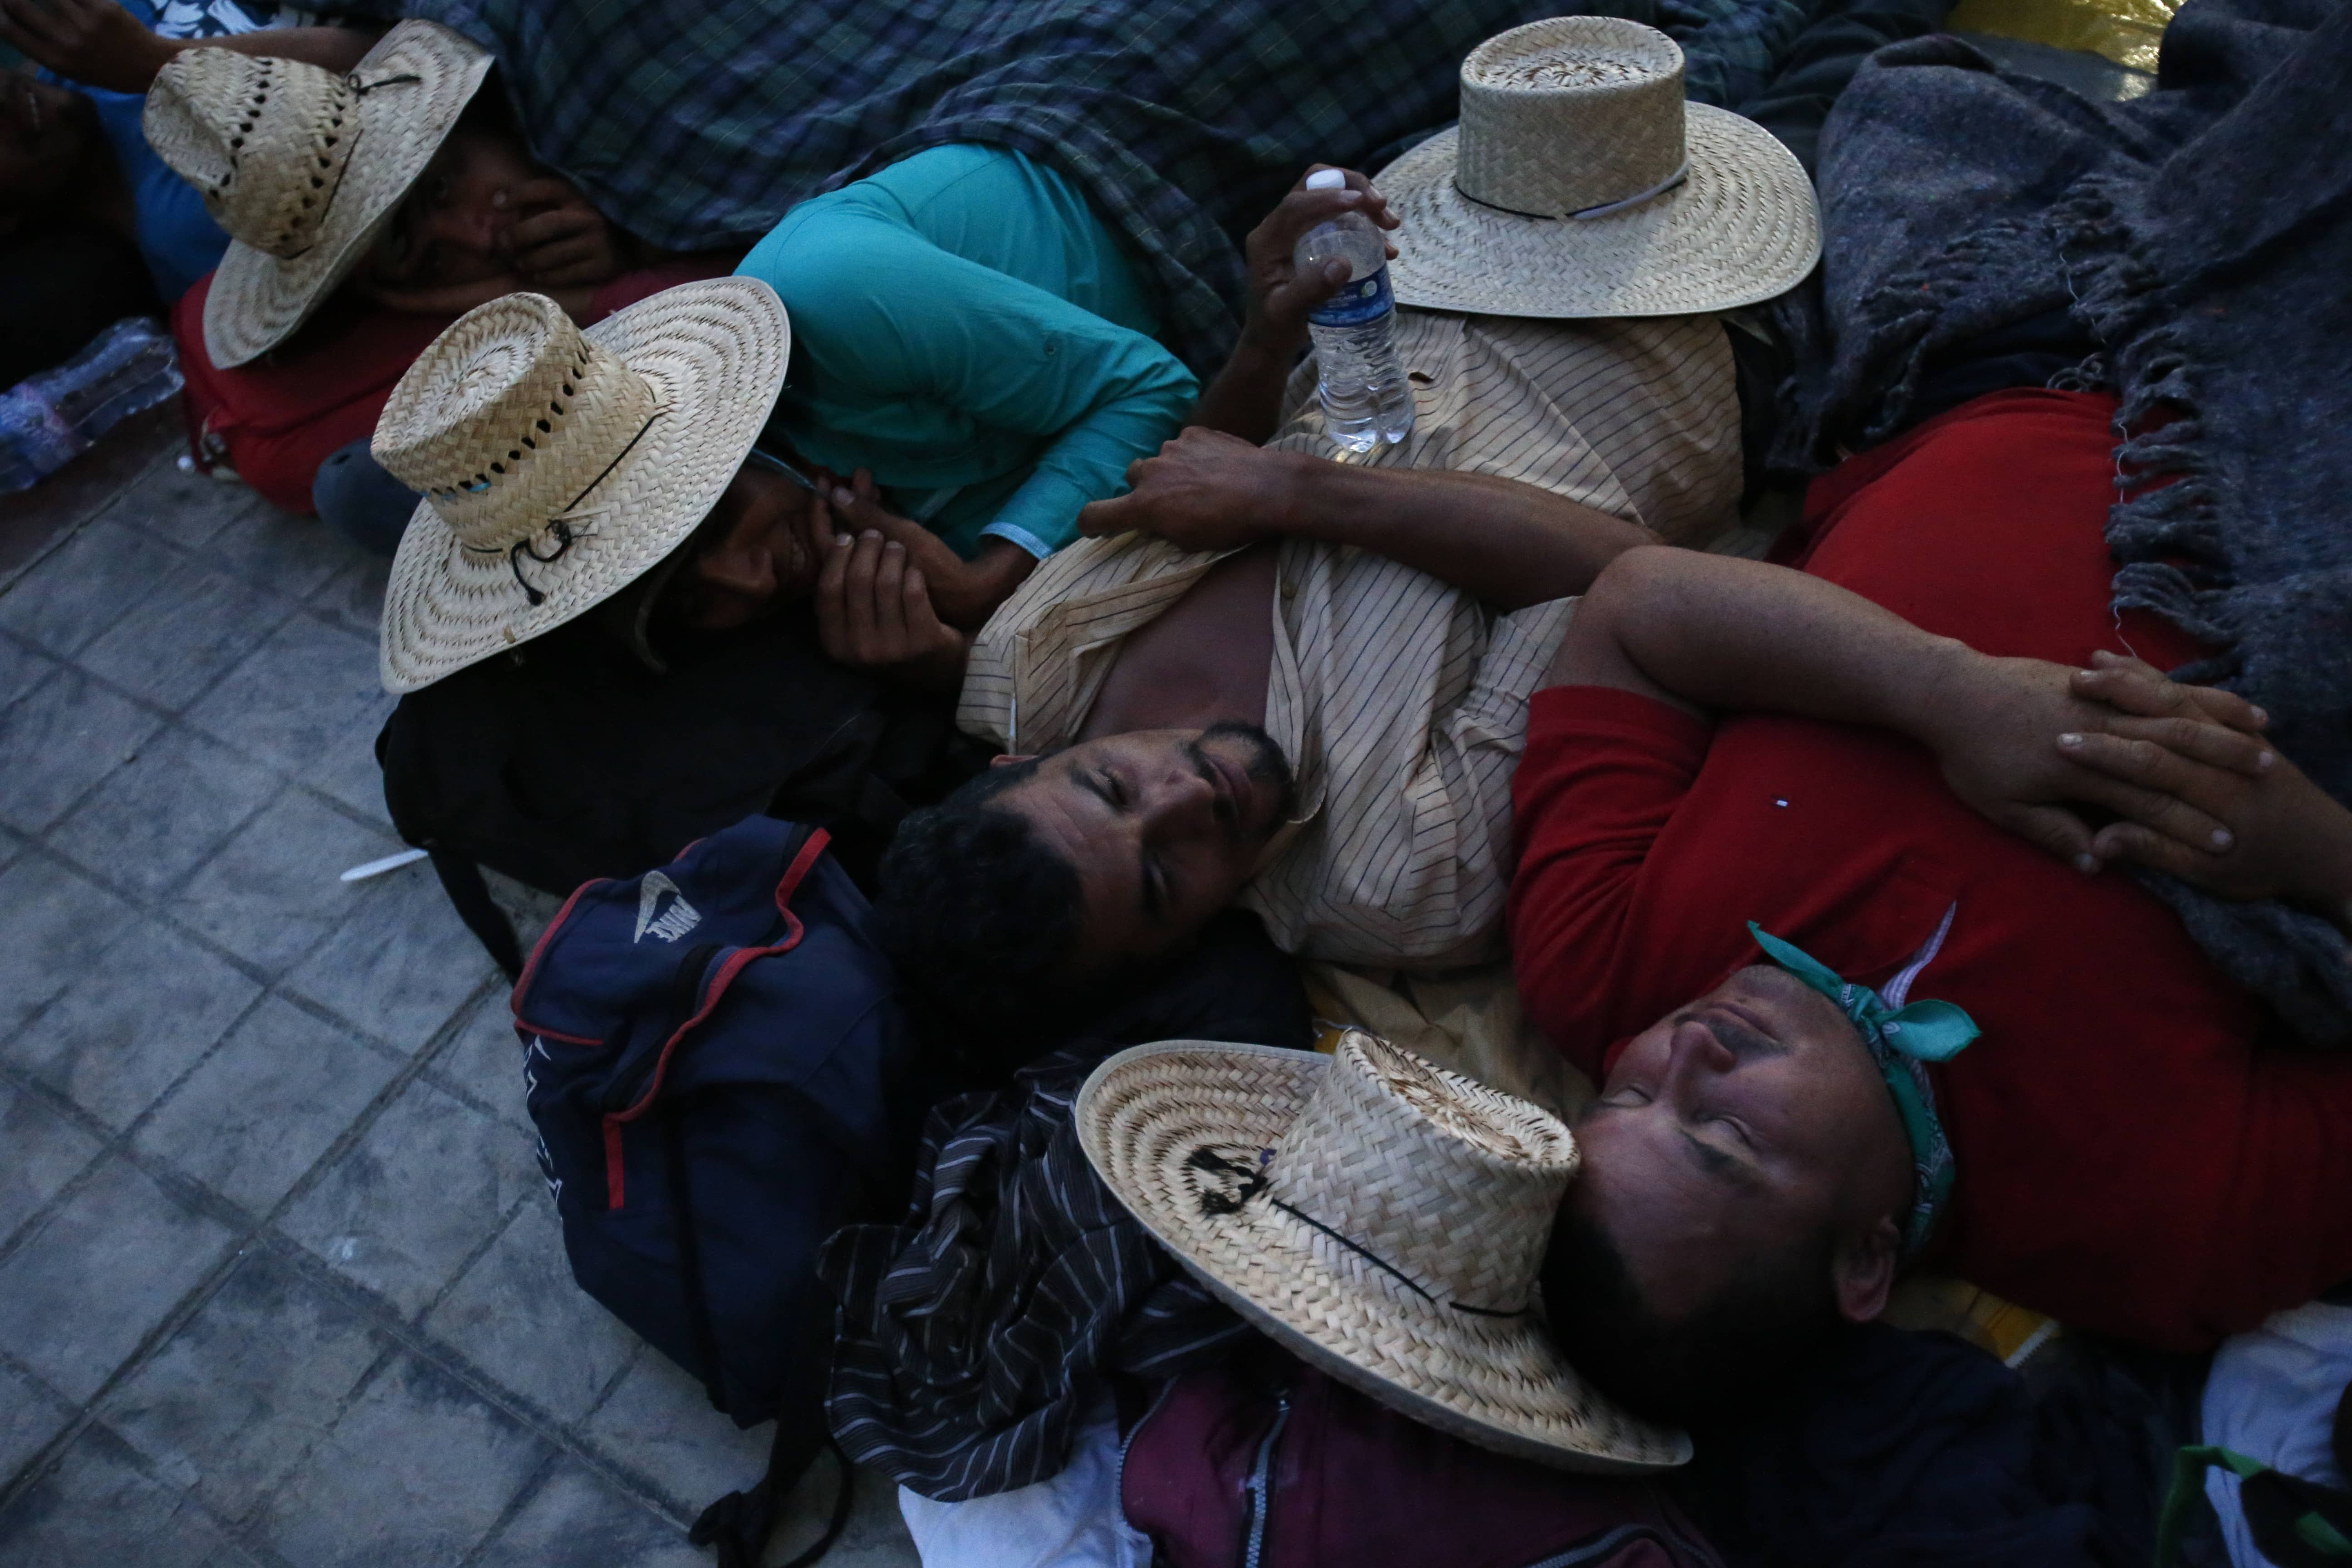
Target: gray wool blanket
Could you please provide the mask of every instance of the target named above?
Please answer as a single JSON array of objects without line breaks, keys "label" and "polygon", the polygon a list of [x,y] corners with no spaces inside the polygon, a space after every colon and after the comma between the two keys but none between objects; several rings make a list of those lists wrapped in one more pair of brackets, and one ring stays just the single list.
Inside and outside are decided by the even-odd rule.
[{"label": "gray wool blanket", "polygon": [[[1928,37],[1883,49],[1859,73],[1824,127],[1820,173],[1826,248],[1818,291],[1793,298],[1780,314],[1800,349],[1776,462],[1814,471],[1901,428],[1924,366],[1955,344],[2067,307],[2099,348],[2082,375],[2118,390],[2118,500],[2108,521],[2116,606],[2151,608],[2221,651],[2175,674],[2227,687],[2268,709],[2277,746],[2338,800],[2352,802],[2352,0],[2189,0],[2166,33],[2157,90],[2129,104],[2091,104],[2052,84],[2005,75],[1958,39]],[[2352,973],[2342,935],[2325,920],[2277,902],[2230,903],[2164,877],[2147,877],[2207,952],[2307,1041],[2352,1042]]]}]

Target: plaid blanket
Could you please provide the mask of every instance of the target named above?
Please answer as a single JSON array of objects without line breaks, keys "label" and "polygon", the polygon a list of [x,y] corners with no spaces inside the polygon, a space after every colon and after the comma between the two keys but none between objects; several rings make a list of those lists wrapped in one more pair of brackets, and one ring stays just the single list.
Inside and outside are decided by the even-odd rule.
[{"label": "plaid blanket", "polygon": [[1661,26],[1690,47],[1693,96],[1729,103],[1754,90],[1816,0],[356,0],[356,8],[436,19],[489,47],[537,156],[577,182],[607,216],[655,244],[682,250],[750,245],[799,201],[940,142],[978,142],[1013,147],[1068,173],[1148,261],[1161,286],[1170,345],[1201,374],[1212,374],[1231,345],[1244,284],[1237,242],[1312,161],[1358,162],[1453,119],[1460,58],[1482,38],[1532,18],[1589,9],[1632,16]]}]

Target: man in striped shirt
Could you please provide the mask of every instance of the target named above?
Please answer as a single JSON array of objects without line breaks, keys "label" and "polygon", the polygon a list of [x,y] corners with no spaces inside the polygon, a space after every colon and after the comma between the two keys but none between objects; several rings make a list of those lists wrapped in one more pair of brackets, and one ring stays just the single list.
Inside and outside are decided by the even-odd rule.
[{"label": "man in striped shirt", "polygon": [[1400,310],[1400,346],[1417,394],[1416,430],[1370,460],[1342,461],[1312,402],[1313,365],[1287,376],[1311,309],[1339,279],[1292,275],[1292,245],[1306,228],[1350,208],[1395,225],[1360,174],[1345,190],[1296,191],[1250,239],[1255,297],[1245,340],[1179,439],[1133,468],[1131,494],[1088,508],[1079,542],[1048,558],[974,638],[939,625],[907,585],[903,557],[878,537],[837,544],[817,602],[830,652],[853,663],[902,663],[961,683],[960,725],[1001,747],[1000,767],[904,827],[882,872],[881,922],[912,984],[968,1016],[1003,1015],[1055,990],[1089,990],[1182,944],[1215,910],[1239,900],[1287,952],[1349,963],[1443,967],[1496,958],[1512,848],[1509,791],[1528,701],[1579,595],[1617,553],[1644,542],[1701,542],[1732,521],[1740,482],[1739,411],[1726,325],[1715,316],[1569,322]]}]

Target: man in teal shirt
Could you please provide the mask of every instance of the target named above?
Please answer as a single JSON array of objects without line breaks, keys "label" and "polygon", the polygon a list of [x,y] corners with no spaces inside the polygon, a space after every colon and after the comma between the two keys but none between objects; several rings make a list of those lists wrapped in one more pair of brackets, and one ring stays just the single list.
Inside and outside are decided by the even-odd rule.
[{"label": "man in teal shirt", "polygon": [[[922,573],[941,619],[976,628],[1041,559],[1075,537],[1079,510],[1124,489],[1127,466],[1176,434],[1199,389],[1193,375],[1154,336],[1161,324],[1156,297],[1074,182],[1017,152],[970,143],[936,147],[793,209],[737,269],[772,285],[788,308],[793,336],[790,370],[766,439],[804,468],[856,479],[832,496],[840,523],[884,532]],[[698,543],[693,619],[710,626],[745,617],[799,573],[783,570],[800,542],[767,536],[779,525],[746,512],[731,529],[722,519]]]}]

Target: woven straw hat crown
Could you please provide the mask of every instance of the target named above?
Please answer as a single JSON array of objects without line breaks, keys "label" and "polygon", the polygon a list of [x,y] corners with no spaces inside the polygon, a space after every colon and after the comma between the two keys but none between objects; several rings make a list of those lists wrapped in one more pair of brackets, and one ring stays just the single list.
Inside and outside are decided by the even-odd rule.
[{"label": "woven straw hat crown", "polygon": [[208,211],[236,239],[274,257],[289,259],[310,250],[334,199],[361,130],[357,81],[306,63],[206,47],[182,51],[162,68],[149,94],[142,122],[149,140],[165,163],[197,188]]},{"label": "woven straw hat crown", "polygon": [[1072,1108],[1082,1149],[1107,1185],[1193,1277],[1277,1342],[1340,1380],[1423,1423],[1493,1449],[1559,1467],[1623,1473],[1654,1471],[1689,1459],[1688,1437],[1632,1417],[1584,1384],[1549,1337],[1538,1280],[1559,1204],[1580,1162],[1571,1131],[1549,1111],[1445,1069],[1360,1030],[1347,1031],[1330,1056],[1244,1045],[1176,1040],[1129,1048],[1097,1068]]},{"label": "woven straw hat crown", "polygon": [[1461,70],[1460,142],[1454,184],[1464,195],[1490,206],[1538,216],[1561,217],[1653,193],[1676,177],[1686,161],[1684,61],[1680,47],[1657,30],[1622,18],[1576,16],[1531,23],[1490,38],[1466,57]]},{"label": "woven straw hat crown", "polygon": [[1530,1103],[1487,1089],[1360,1031],[1344,1037],[1304,1110],[1274,1147],[1266,1170],[1266,1195],[1396,1271],[1393,1278],[1373,1270],[1365,1281],[1476,1311],[1516,1314],[1528,1308],[1555,1215],[1580,1158],[1571,1134],[1555,1117]]},{"label": "woven straw hat crown", "polygon": [[653,385],[610,352],[587,339],[553,300],[539,294],[515,293],[479,307],[438,337],[403,376],[388,402],[372,442],[373,454],[389,473],[420,492],[467,549],[499,552],[536,536],[577,503],[642,436],[663,405]]}]

